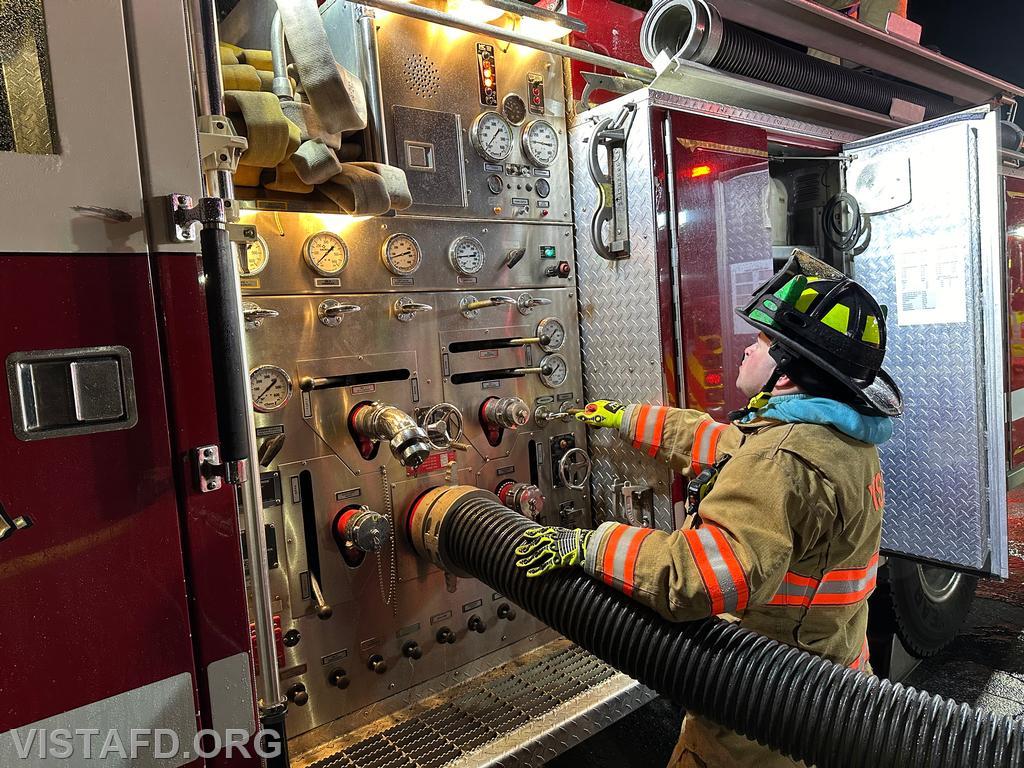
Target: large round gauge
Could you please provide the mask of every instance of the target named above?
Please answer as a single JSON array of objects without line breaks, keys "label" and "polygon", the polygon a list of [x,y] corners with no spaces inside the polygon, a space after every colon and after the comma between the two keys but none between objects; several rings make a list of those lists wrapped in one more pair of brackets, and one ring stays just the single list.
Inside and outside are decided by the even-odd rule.
[{"label": "large round gauge", "polygon": [[541,349],[547,352],[552,352],[558,350],[564,345],[566,334],[564,326],[561,321],[553,317],[549,317],[539,321],[536,333],[542,340],[540,344]]},{"label": "large round gauge", "polygon": [[540,361],[539,366],[543,369],[540,375],[541,382],[546,386],[550,388],[556,388],[562,385],[566,381],[567,377],[568,369],[566,360],[560,354],[551,354],[543,357]]},{"label": "large round gauge", "polygon": [[303,257],[310,269],[319,274],[326,276],[333,276],[339,274],[347,266],[349,259],[348,245],[337,235],[326,230],[309,235],[302,248]]},{"label": "large round gauge", "polygon": [[524,128],[522,138],[522,148],[526,156],[534,165],[542,167],[550,166],[557,157],[559,149],[559,139],[555,128],[549,123],[543,120],[533,120]]},{"label": "large round gauge", "polygon": [[486,160],[497,163],[503,161],[511,153],[513,142],[513,132],[508,122],[498,113],[494,111],[484,111],[473,121],[470,131],[471,142],[478,154]]},{"label": "large round gauge", "polygon": [[263,271],[269,262],[269,249],[266,242],[262,236],[257,235],[256,240],[247,244],[245,251],[246,257],[246,272],[241,276],[245,277],[257,275]]},{"label": "large round gauge", "polygon": [[519,95],[514,93],[506,96],[502,102],[502,111],[505,117],[514,125],[520,125],[526,117],[527,109],[525,102]]},{"label": "large round gauge", "polygon": [[476,238],[468,236],[457,237],[450,245],[448,255],[452,268],[462,275],[473,275],[480,271],[485,264],[486,256],[482,243]]},{"label": "large round gauge", "polygon": [[398,233],[389,237],[382,246],[381,255],[385,266],[393,273],[400,276],[409,275],[417,271],[421,264],[422,258],[422,252],[418,243],[412,236],[404,233]]},{"label": "large round gauge", "polygon": [[292,382],[288,373],[283,369],[274,365],[262,365],[253,369],[249,376],[252,401],[254,409],[259,412],[265,413],[277,410],[283,407],[289,401],[292,391]]}]

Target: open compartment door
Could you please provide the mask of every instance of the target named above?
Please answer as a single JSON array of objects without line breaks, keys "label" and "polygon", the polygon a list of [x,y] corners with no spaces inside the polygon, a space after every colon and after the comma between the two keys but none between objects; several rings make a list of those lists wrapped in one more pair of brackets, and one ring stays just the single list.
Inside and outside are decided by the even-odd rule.
[{"label": "open compartment door", "polygon": [[888,310],[888,341],[885,365],[903,391],[905,410],[890,441],[880,448],[886,491],[882,551],[983,573],[1007,576],[1005,396],[1005,327],[1002,216],[998,170],[998,112],[982,107],[848,145],[847,188],[870,218],[870,240],[865,250],[854,258],[853,274]]}]

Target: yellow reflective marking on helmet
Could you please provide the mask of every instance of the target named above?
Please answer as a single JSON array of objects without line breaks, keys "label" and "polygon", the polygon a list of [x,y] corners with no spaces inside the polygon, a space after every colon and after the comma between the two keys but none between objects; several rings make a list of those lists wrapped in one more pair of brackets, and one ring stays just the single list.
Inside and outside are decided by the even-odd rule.
[{"label": "yellow reflective marking on helmet", "polygon": [[845,335],[849,327],[849,319],[850,311],[848,307],[842,304],[836,304],[822,319],[823,323]]},{"label": "yellow reflective marking on helmet", "polygon": [[876,317],[872,315],[867,315],[866,322],[862,336],[862,340],[868,343],[880,345],[880,331],[878,321]]},{"label": "yellow reflective marking on helmet", "polygon": [[817,290],[809,288],[804,290],[795,304],[796,309],[801,312],[806,312],[813,301],[819,294]]}]

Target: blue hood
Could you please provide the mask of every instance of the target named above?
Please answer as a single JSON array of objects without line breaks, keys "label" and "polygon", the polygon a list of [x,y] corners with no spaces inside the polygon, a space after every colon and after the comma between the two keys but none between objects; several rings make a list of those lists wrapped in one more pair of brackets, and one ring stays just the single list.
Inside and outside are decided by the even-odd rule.
[{"label": "blue hood", "polygon": [[870,416],[862,414],[850,406],[830,399],[801,394],[773,396],[764,407],[746,416],[742,421],[747,422],[762,418],[788,423],[809,423],[830,426],[855,439],[869,444],[878,445],[890,439],[893,431],[893,420],[886,416]]}]

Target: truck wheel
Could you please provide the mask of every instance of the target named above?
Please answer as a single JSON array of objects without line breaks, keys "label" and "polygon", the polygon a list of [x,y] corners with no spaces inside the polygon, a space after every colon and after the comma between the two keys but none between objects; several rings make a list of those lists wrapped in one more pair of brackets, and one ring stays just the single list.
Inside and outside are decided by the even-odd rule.
[{"label": "truck wheel", "polygon": [[946,568],[920,564],[912,561],[889,557],[888,562],[890,592],[897,633],[904,646],[917,657],[926,658],[936,654],[952,642],[962,625],[972,605],[978,578]]}]

